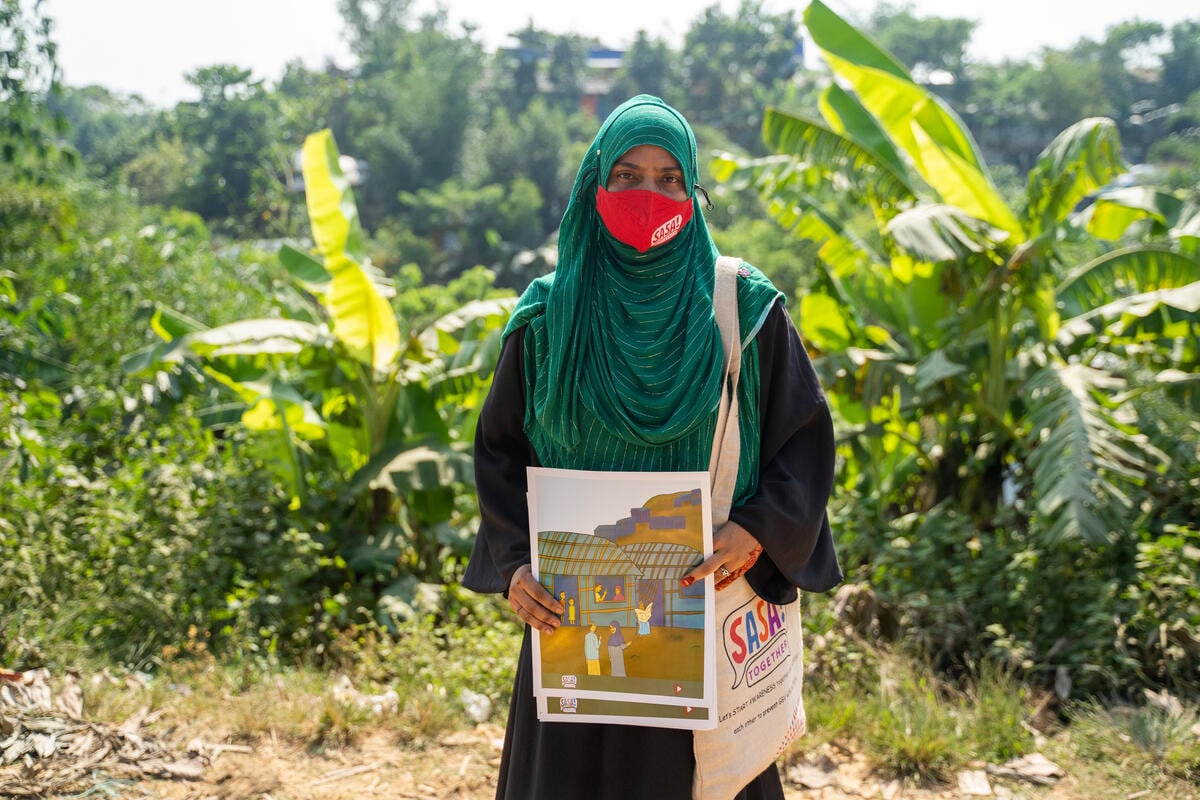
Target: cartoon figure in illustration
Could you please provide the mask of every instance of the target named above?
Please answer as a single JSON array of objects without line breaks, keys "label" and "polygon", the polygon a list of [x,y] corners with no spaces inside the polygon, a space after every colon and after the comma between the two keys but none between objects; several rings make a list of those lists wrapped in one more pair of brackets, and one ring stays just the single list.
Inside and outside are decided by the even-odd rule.
[{"label": "cartoon figure in illustration", "polygon": [[588,675],[600,675],[600,638],[596,631],[596,625],[593,623],[589,623],[589,632],[585,635],[584,652]]},{"label": "cartoon figure in illustration", "polygon": [[614,602],[622,601],[625,599],[623,595],[623,587],[619,584],[614,587],[614,593],[613,598]]},{"label": "cartoon figure in illustration", "polygon": [[566,612],[567,600],[565,591],[560,591],[558,597],[558,598],[564,609],[564,610],[561,620],[566,623]]},{"label": "cartoon figure in illustration", "polygon": [[614,621],[609,625],[610,633],[608,641],[608,649],[612,676],[626,677],[623,652],[628,645],[623,636],[618,622]]},{"label": "cartoon figure in illustration", "polygon": [[567,599],[566,608],[567,606],[567,624],[576,626],[577,622],[575,599],[572,597]]},{"label": "cartoon figure in illustration", "polygon": [[634,612],[637,620],[637,632],[638,636],[647,636],[650,632],[650,620],[652,612],[653,601],[647,604],[639,600],[638,607]]},{"label": "cartoon figure in illustration", "polygon": [[594,595],[596,603],[603,602],[607,599],[607,591],[603,588],[601,584],[597,583],[594,587]]}]

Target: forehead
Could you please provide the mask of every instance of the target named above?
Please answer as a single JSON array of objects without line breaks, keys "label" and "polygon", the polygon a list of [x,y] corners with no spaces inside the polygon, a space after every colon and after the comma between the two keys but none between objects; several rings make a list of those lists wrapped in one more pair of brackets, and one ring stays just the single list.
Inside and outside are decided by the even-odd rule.
[{"label": "forehead", "polygon": [[682,171],[678,160],[662,147],[648,144],[642,144],[631,148],[615,159],[614,166],[618,164],[625,166],[660,171],[669,170]]}]

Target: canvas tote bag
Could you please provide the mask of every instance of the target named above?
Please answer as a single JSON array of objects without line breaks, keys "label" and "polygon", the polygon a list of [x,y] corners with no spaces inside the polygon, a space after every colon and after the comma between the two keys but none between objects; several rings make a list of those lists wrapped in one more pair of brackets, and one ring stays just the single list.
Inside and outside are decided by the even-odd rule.
[{"label": "canvas tote bag", "polygon": [[[692,800],[729,800],[780,756],[807,728],[802,696],[803,648],[799,600],[780,607],[758,597],[744,576],[715,594],[717,646],[716,663],[718,725],[714,730],[694,731],[695,769]],[[724,345],[727,377],[723,386],[711,459],[713,532],[728,521],[740,455],[737,389],[741,365],[741,345],[737,306],[737,274],[741,259],[722,257],[717,260],[714,308]]]}]

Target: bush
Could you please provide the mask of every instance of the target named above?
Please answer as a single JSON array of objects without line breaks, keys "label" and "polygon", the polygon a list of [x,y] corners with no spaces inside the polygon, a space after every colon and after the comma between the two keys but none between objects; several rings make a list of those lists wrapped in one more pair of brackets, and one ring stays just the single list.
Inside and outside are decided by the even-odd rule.
[{"label": "bush", "polygon": [[[154,420],[154,413],[127,412],[121,397],[107,393],[72,398],[61,421],[42,425],[37,437],[47,446],[0,476],[0,544],[12,555],[0,579],[0,615],[9,641],[39,642],[69,661],[82,657],[110,658],[142,670],[155,662],[164,647],[185,642],[191,627],[211,633],[214,647],[267,658],[280,649],[310,644],[318,630],[308,583],[322,562],[311,532],[289,517],[287,502],[262,469],[247,459],[241,441],[218,441],[188,416],[169,423]],[[0,427],[12,429],[18,407],[0,404]],[[29,410],[30,392],[17,395]]]},{"label": "bush", "polygon": [[848,504],[839,511],[840,549],[844,562],[856,566],[852,576],[870,585],[883,605],[902,621],[902,636],[913,654],[927,659],[945,674],[958,674],[976,662],[994,659],[1044,687],[1068,680],[1066,689],[1078,695],[1115,690],[1130,697],[1142,688],[1167,686],[1186,694],[1200,688],[1200,592],[1194,584],[1200,561],[1200,540],[1194,530],[1178,524],[1152,528],[1149,518],[1140,530],[1095,546],[1076,539],[1049,543],[1032,532],[1015,513],[1000,517],[990,529],[982,530],[946,502],[927,512],[909,514],[893,521],[890,530],[878,531],[857,507]]}]

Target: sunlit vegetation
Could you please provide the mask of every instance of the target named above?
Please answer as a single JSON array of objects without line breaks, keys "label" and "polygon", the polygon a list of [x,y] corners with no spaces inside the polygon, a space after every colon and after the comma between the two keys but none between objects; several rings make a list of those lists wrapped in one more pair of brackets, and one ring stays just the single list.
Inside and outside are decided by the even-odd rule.
[{"label": "sunlit vegetation", "polygon": [[[789,307],[821,371],[837,421],[841,455],[832,513],[852,592],[808,600],[810,742],[854,741],[884,770],[907,779],[944,780],[965,760],[1014,758],[1051,735],[1062,759],[1133,764],[1138,772],[1087,777],[1168,796],[1197,777],[1195,725],[1200,678],[1200,411],[1197,361],[1200,337],[1200,21],[1128,24],[1029,61],[974,65],[964,57],[974,24],[884,7],[854,27],[814,1],[803,14],[771,14],[749,0],[738,12],[701,11],[678,48],[643,32],[614,68],[588,63],[592,39],[525,28],[513,34],[520,47],[493,53],[437,16],[416,19],[407,0],[342,1],[357,64],[313,70],[295,63],[273,78],[217,63],[189,75],[199,98],[162,110],[98,87],[57,84],[52,20],[16,0],[0,1],[0,667],[100,668],[152,675],[153,701],[183,718],[203,714],[166,685],[234,696],[227,721],[248,739],[272,730],[301,741],[345,744],[376,721],[327,697],[336,674],[398,693],[397,739],[422,742],[455,725],[464,688],[488,697],[493,721],[503,718],[518,632],[502,606],[458,585],[477,523],[469,450],[514,293],[555,264],[554,236],[574,169],[600,115],[637,90],[660,94],[698,124],[717,244],[763,268],[791,297]],[[806,71],[794,48],[802,30],[825,64]],[[122,716],[120,692],[100,693],[96,712]]]}]

